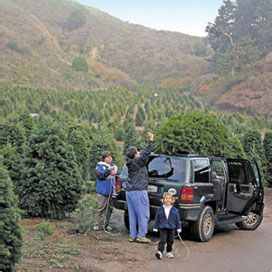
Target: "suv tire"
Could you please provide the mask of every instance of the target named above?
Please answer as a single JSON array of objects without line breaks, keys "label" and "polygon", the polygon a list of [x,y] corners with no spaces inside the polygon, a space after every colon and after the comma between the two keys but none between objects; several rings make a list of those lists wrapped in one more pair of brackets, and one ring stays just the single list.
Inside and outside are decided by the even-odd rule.
[{"label": "suv tire", "polygon": [[193,233],[195,237],[199,240],[203,242],[206,242],[212,237],[214,229],[215,223],[215,219],[213,209],[209,206],[204,206],[204,207],[198,219],[193,225]]},{"label": "suv tire", "polygon": [[260,215],[252,211],[247,215],[247,217],[241,222],[239,222],[235,223],[238,228],[242,230],[254,230],[258,228],[261,223],[263,219],[263,215]]}]

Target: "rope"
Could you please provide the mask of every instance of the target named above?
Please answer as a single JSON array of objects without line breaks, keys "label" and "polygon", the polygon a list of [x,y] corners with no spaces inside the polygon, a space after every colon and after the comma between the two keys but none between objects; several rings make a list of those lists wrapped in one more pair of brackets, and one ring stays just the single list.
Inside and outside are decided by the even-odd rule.
[{"label": "rope", "polygon": [[187,260],[190,256],[190,251],[188,247],[181,237],[180,234],[181,233],[178,233],[178,237],[180,240],[182,244],[183,244],[187,251],[187,256],[183,259]]}]

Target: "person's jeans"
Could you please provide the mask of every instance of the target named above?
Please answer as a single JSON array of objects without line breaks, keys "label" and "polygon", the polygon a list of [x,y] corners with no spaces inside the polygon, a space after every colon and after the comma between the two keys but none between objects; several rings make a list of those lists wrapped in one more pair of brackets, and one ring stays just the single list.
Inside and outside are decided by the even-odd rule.
[{"label": "person's jeans", "polygon": [[[148,223],[150,214],[149,205],[148,192],[146,191],[127,191],[126,194],[126,199],[128,207],[129,218],[130,232],[130,237],[134,238],[139,237],[145,237],[148,230]],[[138,226],[138,230],[137,232],[137,228]]]},{"label": "person's jeans", "polygon": [[166,242],[167,243],[166,252],[171,252],[174,241],[175,229],[171,229],[164,228],[160,229],[159,230],[160,236],[160,240],[158,244],[158,251],[159,251],[163,253],[165,246]]},{"label": "person's jeans", "polygon": [[108,226],[109,222],[113,209],[112,199],[111,196],[106,196],[98,194],[97,193],[98,209],[97,207],[96,220],[95,225],[100,227],[103,228]]}]

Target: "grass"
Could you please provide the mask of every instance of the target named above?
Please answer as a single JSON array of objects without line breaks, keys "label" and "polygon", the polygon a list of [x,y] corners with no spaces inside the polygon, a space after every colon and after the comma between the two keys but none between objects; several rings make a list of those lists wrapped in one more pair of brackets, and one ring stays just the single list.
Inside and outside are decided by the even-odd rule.
[{"label": "grass", "polygon": [[[22,256],[17,268],[20,271],[34,270],[55,268],[58,269],[70,269],[76,271],[82,269],[82,265],[89,266],[89,263],[83,263],[91,261],[84,256],[99,257],[103,251],[109,252],[109,257],[111,254],[116,255],[116,246],[114,242],[120,240],[120,237],[113,236],[100,232],[89,232],[83,235],[79,235],[76,231],[76,224],[67,220],[62,220],[46,221],[39,219],[24,219],[20,222],[22,230],[23,240]],[[115,247],[111,249],[113,245]]]}]

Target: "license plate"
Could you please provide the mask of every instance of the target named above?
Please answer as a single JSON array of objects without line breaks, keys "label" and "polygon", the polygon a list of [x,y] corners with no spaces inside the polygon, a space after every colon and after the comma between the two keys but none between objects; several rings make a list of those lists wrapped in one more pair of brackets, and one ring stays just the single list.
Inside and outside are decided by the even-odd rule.
[{"label": "license plate", "polygon": [[158,187],[153,185],[148,185],[148,191],[151,192],[157,192]]}]

